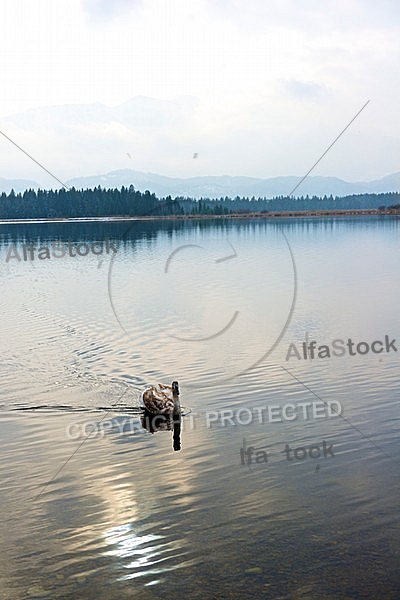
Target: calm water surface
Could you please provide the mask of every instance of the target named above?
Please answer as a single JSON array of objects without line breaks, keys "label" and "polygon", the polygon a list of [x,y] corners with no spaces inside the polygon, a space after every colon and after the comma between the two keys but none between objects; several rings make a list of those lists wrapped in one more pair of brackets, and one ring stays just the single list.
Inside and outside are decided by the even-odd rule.
[{"label": "calm water surface", "polygon": [[[395,218],[268,221],[264,220],[0,225],[2,396],[0,418],[1,519],[0,598],[159,599],[249,598],[300,599],[399,598],[400,521],[398,508],[400,468],[399,297],[400,221]],[[181,451],[174,451],[172,430],[148,431],[141,419],[138,396],[147,384],[179,380],[184,411],[180,430]],[[71,247],[103,241],[104,254],[59,258],[23,260],[23,244],[47,247],[53,242],[70,240]],[[331,345],[335,338],[357,343],[383,340],[384,352],[303,359],[302,344]],[[293,449],[318,446],[323,454],[318,458],[305,457],[302,449],[294,459]],[[385,336],[396,339],[397,352],[385,350]],[[88,435],[98,422],[102,433]],[[244,450],[254,447],[251,464]],[[330,402],[342,415],[326,409]]]}]

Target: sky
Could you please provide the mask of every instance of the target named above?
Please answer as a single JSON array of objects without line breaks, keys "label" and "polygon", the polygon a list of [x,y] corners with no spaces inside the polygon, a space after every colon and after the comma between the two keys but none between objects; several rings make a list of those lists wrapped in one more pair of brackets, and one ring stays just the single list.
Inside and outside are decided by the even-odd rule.
[{"label": "sky", "polygon": [[[105,173],[117,169],[132,169],[176,177],[207,175],[241,175],[265,178],[286,175],[304,175],[368,101],[367,105],[313,171],[313,175],[334,176],[350,181],[375,179],[400,170],[399,72],[400,4],[395,0],[302,0],[85,0],[3,0],[0,7],[0,130],[60,179]],[[51,178],[8,140],[0,135],[0,178],[28,178],[50,186]]]}]

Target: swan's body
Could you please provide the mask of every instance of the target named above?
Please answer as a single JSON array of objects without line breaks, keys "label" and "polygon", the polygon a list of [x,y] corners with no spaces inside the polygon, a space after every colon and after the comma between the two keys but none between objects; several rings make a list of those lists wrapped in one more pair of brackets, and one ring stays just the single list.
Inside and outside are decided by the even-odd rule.
[{"label": "swan's body", "polygon": [[172,414],[180,411],[179,396],[179,389],[178,382],[174,381],[171,386],[162,384],[157,384],[146,389],[142,394],[141,398],[144,408],[151,413],[156,414]]}]

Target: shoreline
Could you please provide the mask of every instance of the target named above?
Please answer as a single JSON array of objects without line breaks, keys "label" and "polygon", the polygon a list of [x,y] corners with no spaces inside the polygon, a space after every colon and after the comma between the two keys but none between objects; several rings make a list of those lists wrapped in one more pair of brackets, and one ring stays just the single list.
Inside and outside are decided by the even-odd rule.
[{"label": "shoreline", "polygon": [[379,216],[400,216],[400,209],[385,210],[371,209],[348,209],[344,210],[297,211],[266,212],[243,213],[236,213],[225,215],[207,215],[203,214],[193,215],[172,215],[156,216],[152,215],[132,216],[119,216],[60,218],[34,219],[10,219],[0,220],[0,225],[9,224],[50,223],[76,223],[99,222],[111,222],[171,220],[194,220],[249,219],[259,218],[266,219],[299,218],[313,218]]}]

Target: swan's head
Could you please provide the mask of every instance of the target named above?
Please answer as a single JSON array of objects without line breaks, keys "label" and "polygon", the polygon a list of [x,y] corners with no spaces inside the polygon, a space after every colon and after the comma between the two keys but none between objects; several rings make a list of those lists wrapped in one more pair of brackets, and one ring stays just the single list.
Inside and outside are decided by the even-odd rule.
[{"label": "swan's head", "polygon": [[173,381],[172,384],[172,391],[174,395],[179,395],[179,386],[177,381]]}]

